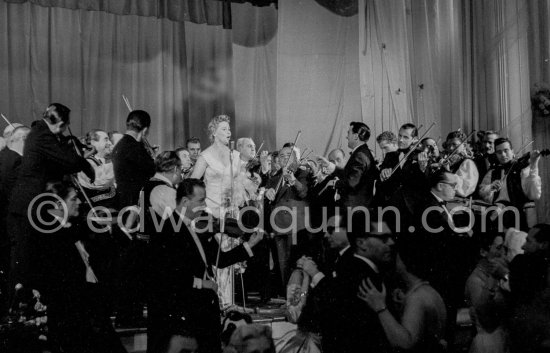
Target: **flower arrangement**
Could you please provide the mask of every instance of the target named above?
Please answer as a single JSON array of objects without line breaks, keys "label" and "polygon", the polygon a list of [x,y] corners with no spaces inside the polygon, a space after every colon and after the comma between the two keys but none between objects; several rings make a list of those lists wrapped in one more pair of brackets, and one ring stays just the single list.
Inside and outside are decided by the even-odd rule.
[{"label": "flower arrangement", "polygon": [[550,116],[550,85],[543,83],[536,83],[533,88],[533,92],[531,96],[532,107],[533,111],[544,117]]}]

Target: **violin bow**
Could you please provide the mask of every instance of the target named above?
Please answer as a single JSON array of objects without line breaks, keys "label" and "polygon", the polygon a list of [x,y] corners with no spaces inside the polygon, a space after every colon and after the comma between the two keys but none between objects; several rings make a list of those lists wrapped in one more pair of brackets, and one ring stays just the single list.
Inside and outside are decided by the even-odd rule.
[{"label": "violin bow", "polygon": [[[505,182],[504,181],[511,171],[513,167],[517,162],[519,158],[518,156],[511,165],[507,172],[506,172],[501,180],[501,182]],[[529,142],[521,147],[517,154],[519,155],[529,146],[534,143],[534,139]]]},{"label": "violin bow", "polygon": [[275,191],[275,195],[277,194],[281,186],[283,178],[284,178],[284,170],[289,167],[288,166],[292,158],[292,153],[295,153],[294,149],[297,145],[297,143],[301,135],[301,130],[299,130],[295,138],[293,146],[291,150],[291,155],[287,160],[284,167],[282,169],[282,173],[280,178],[276,186]]},{"label": "violin bow", "polygon": [[6,118],[7,117],[3,115],[5,114],[0,114],[1,116],[7,124],[13,128],[15,128],[13,124]]},{"label": "violin bow", "polygon": [[[429,132],[435,125],[434,121],[430,126],[425,132],[418,140],[416,143],[411,146],[409,152],[405,155],[403,157],[393,169],[388,177],[388,179],[401,167],[412,153],[412,152],[416,150],[417,146],[421,143],[421,141]],[[424,126],[422,125],[416,130],[418,130]]]},{"label": "violin bow", "polygon": [[122,93],[122,98],[129,112],[132,112],[133,110],[127,97],[123,94]]}]

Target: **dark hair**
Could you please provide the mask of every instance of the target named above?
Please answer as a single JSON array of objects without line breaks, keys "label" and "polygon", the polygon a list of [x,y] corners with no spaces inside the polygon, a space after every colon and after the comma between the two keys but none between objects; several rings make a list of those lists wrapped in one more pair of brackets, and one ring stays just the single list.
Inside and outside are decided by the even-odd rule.
[{"label": "dark hair", "polygon": [[294,143],[290,142],[288,142],[284,144],[283,147],[284,148],[291,148],[295,146]]},{"label": "dark hair", "polygon": [[142,110],[135,110],[130,112],[127,118],[126,122],[126,126],[128,130],[139,132],[146,128],[150,127],[151,123],[151,119],[149,114]]},{"label": "dark hair", "polygon": [[539,231],[534,234],[534,238],[540,243],[545,242],[549,242],[550,244],[550,224],[540,223],[535,225],[531,228],[539,229],[537,230]]},{"label": "dark hair", "polygon": [[505,237],[505,234],[501,232],[495,231],[489,231],[479,234],[479,235],[477,239],[477,244],[480,250],[484,250],[488,251],[492,245],[495,239],[499,236],[503,238],[504,241]]},{"label": "dark hair", "polygon": [[446,138],[446,141],[451,140],[456,138],[463,142],[465,141],[467,136],[466,135],[465,133],[459,130],[455,131],[453,131],[448,134]]},{"label": "dark hair", "polygon": [[402,129],[406,130],[407,129],[412,129],[411,137],[417,137],[418,135],[418,131],[417,126],[411,123],[405,123],[400,127],[400,131]]},{"label": "dark hair", "polygon": [[435,143],[437,141],[433,138],[428,136],[428,137],[423,138],[420,142],[422,144],[423,144],[427,141],[430,140],[434,140]]},{"label": "dark hair", "polygon": [[89,145],[91,144],[91,141],[98,141],[99,139],[99,137],[98,132],[102,132],[107,133],[103,130],[99,129],[93,129],[86,134],[85,141],[86,144]]},{"label": "dark hair", "polygon": [[505,137],[499,137],[501,138],[497,138],[494,143],[495,148],[496,150],[496,147],[504,143],[509,143],[511,149],[512,148],[513,148],[512,144],[510,140],[511,139],[509,139]]},{"label": "dark hair", "polygon": [[181,161],[175,151],[164,151],[159,154],[155,159],[156,172],[169,172],[176,167],[181,165]]},{"label": "dark hair", "polygon": [[378,135],[376,139],[377,143],[379,143],[383,141],[387,141],[389,143],[397,143],[397,137],[393,132],[389,131],[385,131]]},{"label": "dark hair", "polygon": [[[366,213],[361,210],[354,210],[351,214],[351,222],[347,224],[347,235],[350,246],[355,249],[356,247],[356,240],[360,238],[367,238],[371,236],[371,232],[376,231],[375,224],[385,223],[389,226],[390,224],[387,213],[381,214],[382,218],[380,220],[380,213],[375,209],[369,209]],[[349,214],[343,222],[349,222]]]},{"label": "dark hair", "polygon": [[187,197],[193,195],[196,187],[206,188],[204,182],[198,179],[191,178],[187,178],[182,181],[178,186],[176,194],[176,200],[178,204],[179,204],[181,200],[185,197]]},{"label": "dark hair", "polygon": [[185,144],[187,148],[190,143],[196,143],[200,144],[201,142],[199,138],[195,137],[190,137],[192,138],[187,139],[186,144]]},{"label": "dark hair", "polygon": [[439,169],[431,173],[428,177],[428,185],[430,189],[436,186],[438,183],[447,181],[448,175],[451,175],[452,173],[444,169]]},{"label": "dark hair", "polygon": [[361,122],[351,122],[350,124],[353,133],[357,133],[360,141],[368,141],[370,137],[371,133],[370,129],[365,123]]},{"label": "dark hair", "polygon": [[43,118],[51,124],[56,124],[61,121],[66,124],[70,124],[70,109],[62,104],[58,103],[53,103],[48,106],[46,110],[43,114]]}]

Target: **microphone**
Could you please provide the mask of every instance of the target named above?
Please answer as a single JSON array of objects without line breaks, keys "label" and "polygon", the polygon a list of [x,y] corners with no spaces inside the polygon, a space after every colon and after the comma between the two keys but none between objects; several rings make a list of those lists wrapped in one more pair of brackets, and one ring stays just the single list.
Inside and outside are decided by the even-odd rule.
[{"label": "microphone", "polygon": [[235,141],[231,140],[233,141],[230,141],[230,148],[231,152],[233,152],[235,148]]}]

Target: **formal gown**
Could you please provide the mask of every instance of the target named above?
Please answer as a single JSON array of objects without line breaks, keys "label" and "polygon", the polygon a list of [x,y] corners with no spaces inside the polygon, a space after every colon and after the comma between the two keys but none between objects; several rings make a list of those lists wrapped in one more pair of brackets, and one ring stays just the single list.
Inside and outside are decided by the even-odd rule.
[{"label": "formal gown", "polygon": [[[206,189],[206,203],[209,210],[215,218],[222,218],[232,208],[228,206],[236,207],[241,206],[244,202],[244,189],[240,181],[241,167],[243,163],[240,159],[240,154],[236,151],[232,151],[232,168],[229,161],[222,161],[212,148],[208,148],[201,154],[207,163],[207,167],[205,171],[204,178]],[[217,275],[218,293],[220,301],[220,305],[222,309],[226,308],[234,304],[234,291],[233,280],[234,266],[229,267],[217,270]],[[223,239],[219,233],[216,237],[217,241],[221,243],[221,251],[228,251],[239,245],[239,239],[223,236]],[[233,172],[233,195],[231,195],[231,172]]]}]

